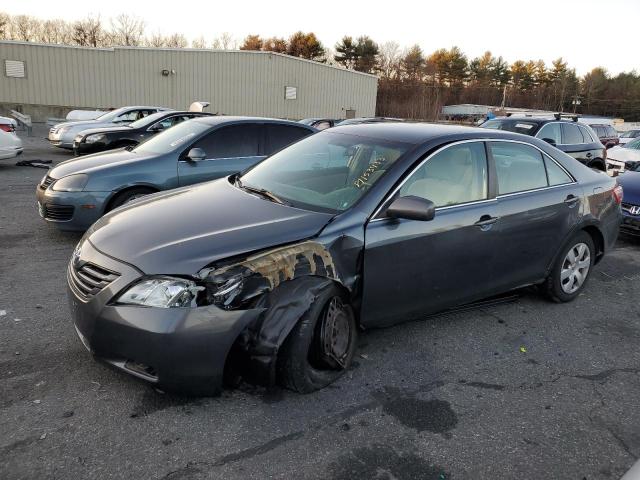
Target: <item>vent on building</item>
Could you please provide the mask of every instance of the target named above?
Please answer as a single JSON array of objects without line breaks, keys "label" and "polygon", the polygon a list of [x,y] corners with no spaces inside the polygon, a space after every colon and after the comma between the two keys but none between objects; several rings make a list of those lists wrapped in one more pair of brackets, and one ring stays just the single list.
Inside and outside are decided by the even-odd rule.
[{"label": "vent on building", "polygon": [[297,87],[285,86],[285,99],[288,100],[295,100],[297,97]]},{"label": "vent on building", "polygon": [[25,65],[23,61],[13,60],[5,60],[5,72],[7,77],[24,78],[25,76]]}]

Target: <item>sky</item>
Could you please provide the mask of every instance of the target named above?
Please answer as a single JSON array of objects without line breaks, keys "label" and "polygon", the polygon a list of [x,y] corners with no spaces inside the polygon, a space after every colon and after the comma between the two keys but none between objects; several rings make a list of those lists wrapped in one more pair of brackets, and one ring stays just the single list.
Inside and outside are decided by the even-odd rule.
[{"label": "sky", "polygon": [[640,0],[537,0],[533,1],[495,0],[386,1],[332,0],[286,2],[258,0],[224,1],[219,0],[178,2],[167,0],[110,0],[106,3],[89,0],[64,0],[58,3],[47,0],[21,0],[2,3],[0,10],[10,14],[29,14],[43,19],[60,18],[71,21],[98,14],[104,21],[123,12],[145,20],[147,34],[160,33],[167,35],[177,32],[182,33],[190,40],[203,36],[209,42],[225,31],[240,41],[248,34],[287,37],[296,30],[313,31],[326,46],[332,47],[345,35],[358,36],[367,34],[377,42],[396,41],[402,48],[417,44],[427,53],[456,45],[472,59],[489,49],[495,56],[501,55],[509,62],[519,59],[543,59],[549,66],[554,58],[562,57],[582,76],[596,66],[605,67],[611,74],[640,69],[637,32],[640,15]]}]

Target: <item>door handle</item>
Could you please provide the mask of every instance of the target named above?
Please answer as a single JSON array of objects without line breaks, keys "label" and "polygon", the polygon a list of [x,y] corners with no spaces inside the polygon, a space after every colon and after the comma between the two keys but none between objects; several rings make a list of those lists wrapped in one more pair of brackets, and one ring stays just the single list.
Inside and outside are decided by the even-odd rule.
[{"label": "door handle", "polygon": [[564,201],[564,203],[568,205],[571,208],[578,204],[579,199],[580,198],[572,194],[569,194]]},{"label": "door handle", "polygon": [[493,224],[497,221],[499,217],[492,217],[489,215],[482,215],[478,221],[474,223],[474,225],[479,227],[484,231],[489,230]]}]

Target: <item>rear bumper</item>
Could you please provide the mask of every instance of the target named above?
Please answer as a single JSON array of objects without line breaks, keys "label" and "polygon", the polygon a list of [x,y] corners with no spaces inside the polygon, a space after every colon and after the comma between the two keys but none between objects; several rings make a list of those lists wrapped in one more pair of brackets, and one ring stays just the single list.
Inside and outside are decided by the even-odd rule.
[{"label": "rear bumper", "polygon": [[133,267],[106,256],[85,241],[82,246],[79,261],[80,265],[89,262],[118,273],[119,277],[101,291],[89,299],[82,298],[73,287],[73,281],[68,280],[68,298],[76,331],[85,347],[96,357],[122,371],[163,388],[198,395],[215,395],[221,391],[226,358],[235,340],[248,325],[259,316],[262,310],[225,311],[214,306],[190,308],[162,308],[119,305],[111,303],[123,288],[140,279],[144,274]]}]

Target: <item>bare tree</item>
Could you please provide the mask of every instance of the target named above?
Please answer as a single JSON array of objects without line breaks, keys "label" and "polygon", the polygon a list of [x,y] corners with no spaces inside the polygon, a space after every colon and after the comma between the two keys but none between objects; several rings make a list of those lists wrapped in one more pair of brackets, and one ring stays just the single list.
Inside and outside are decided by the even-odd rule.
[{"label": "bare tree", "polygon": [[38,36],[38,32],[40,28],[40,21],[34,17],[26,15],[16,15],[11,20],[11,25],[14,39],[22,41],[36,41]]},{"label": "bare tree", "polygon": [[144,42],[145,46],[157,48],[167,47],[167,40],[161,33],[157,32],[157,33],[153,34],[149,37],[146,38]]},{"label": "bare tree", "polygon": [[188,45],[188,41],[184,35],[180,33],[174,33],[166,39],[166,46],[169,48],[186,48]]},{"label": "bare tree", "polygon": [[206,49],[207,47],[207,43],[203,35],[191,41],[191,46],[192,48],[201,49]]},{"label": "bare tree", "polygon": [[379,67],[383,77],[390,78],[397,72],[401,56],[401,53],[399,44],[393,41],[389,41],[379,46]]},{"label": "bare tree", "polygon": [[226,50],[236,49],[237,47],[237,40],[235,40],[231,34],[227,32],[223,32],[219,38],[221,49]]},{"label": "bare tree", "polygon": [[72,37],[71,30],[68,23],[60,19],[43,21],[38,36],[38,41],[44,43],[63,44],[67,44],[71,43]]},{"label": "bare tree", "polygon": [[11,29],[10,21],[11,23],[11,17],[4,12],[0,12],[0,39],[4,39],[7,40],[12,38],[10,33]]},{"label": "bare tree", "polygon": [[130,46],[138,46],[141,44],[143,37],[145,25],[144,21],[140,18],[123,13],[111,19],[111,42],[117,45]]},{"label": "bare tree", "polygon": [[99,16],[95,17],[89,16],[85,19],[74,22],[72,28],[72,40],[76,45],[93,47],[104,46],[105,33],[102,27],[101,21]]}]

